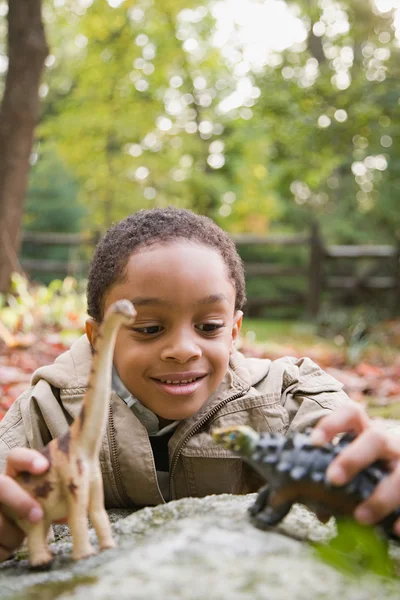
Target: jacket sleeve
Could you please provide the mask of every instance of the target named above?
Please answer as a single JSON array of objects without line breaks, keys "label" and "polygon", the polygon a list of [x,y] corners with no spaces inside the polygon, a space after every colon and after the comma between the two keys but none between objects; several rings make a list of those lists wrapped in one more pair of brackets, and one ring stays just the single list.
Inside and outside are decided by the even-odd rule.
[{"label": "jacket sleeve", "polygon": [[309,358],[304,358],[293,362],[285,371],[283,378],[283,384],[282,403],[289,416],[289,426],[288,431],[302,431],[308,427],[313,427],[318,420],[340,406],[353,402],[343,390],[343,384],[325,372]]},{"label": "jacket sleeve", "polygon": [[15,447],[29,447],[28,439],[24,429],[21,411],[21,400],[25,397],[30,395],[32,388],[23,393],[12,405],[7,412],[0,424],[0,473],[4,473],[6,466],[7,457],[10,451]]},{"label": "jacket sleeve", "polygon": [[66,414],[55,396],[51,387],[47,382],[42,380],[35,386],[30,388],[20,396],[12,405],[0,423],[0,473],[4,473],[8,454],[14,447],[25,447],[39,449],[43,447],[52,439],[66,430],[69,425]]}]

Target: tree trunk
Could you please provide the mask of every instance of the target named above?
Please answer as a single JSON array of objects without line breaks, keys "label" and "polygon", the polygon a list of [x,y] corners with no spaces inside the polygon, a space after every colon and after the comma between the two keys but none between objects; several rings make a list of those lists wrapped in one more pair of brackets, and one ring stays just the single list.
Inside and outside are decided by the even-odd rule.
[{"label": "tree trunk", "polygon": [[27,183],[34,132],[39,112],[39,99],[38,92],[41,73],[48,51],[41,13],[41,0],[9,0],[8,25],[8,50],[9,64],[4,93],[0,109],[0,292],[5,290],[8,286],[11,272],[18,269],[18,253],[20,245],[20,226]]}]

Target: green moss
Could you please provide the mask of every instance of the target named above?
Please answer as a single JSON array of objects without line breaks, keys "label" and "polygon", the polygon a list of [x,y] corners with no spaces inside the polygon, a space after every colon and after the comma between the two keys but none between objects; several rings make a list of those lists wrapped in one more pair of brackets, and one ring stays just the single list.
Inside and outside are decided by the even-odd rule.
[{"label": "green moss", "polygon": [[19,561],[28,559],[28,551],[25,547],[24,549],[18,550],[14,553],[13,558]]},{"label": "green moss", "polygon": [[73,591],[77,587],[81,585],[92,585],[98,582],[98,578],[93,576],[78,576],[65,581],[56,581],[37,584],[26,590],[20,595],[10,597],[10,600],[53,600],[65,593]]}]

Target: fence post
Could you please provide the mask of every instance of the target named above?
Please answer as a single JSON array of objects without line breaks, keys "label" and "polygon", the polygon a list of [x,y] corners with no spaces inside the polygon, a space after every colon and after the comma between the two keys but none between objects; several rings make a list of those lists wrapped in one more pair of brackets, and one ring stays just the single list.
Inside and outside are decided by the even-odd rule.
[{"label": "fence post", "polygon": [[322,286],[323,264],[324,248],[321,240],[319,226],[317,221],[313,221],[311,226],[310,241],[309,275],[308,280],[307,312],[308,316],[315,319],[318,315],[320,308]]}]

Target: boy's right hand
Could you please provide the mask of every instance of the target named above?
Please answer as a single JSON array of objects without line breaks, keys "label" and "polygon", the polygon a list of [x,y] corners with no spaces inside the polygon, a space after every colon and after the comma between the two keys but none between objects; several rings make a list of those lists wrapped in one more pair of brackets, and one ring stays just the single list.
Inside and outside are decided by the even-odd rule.
[{"label": "boy's right hand", "polygon": [[33,474],[40,474],[46,471],[49,467],[49,461],[38,451],[26,448],[16,448],[8,454],[6,470],[5,474],[0,474],[0,562],[8,559],[13,552],[20,546],[24,539],[25,535],[23,531],[11,520],[2,511],[2,505],[6,506],[14,511],[18,517],[27,519],[33,523],[38,522],[43,515],[42,509],[38,502],[13,479],[17,474],[23,471],[27,471]]}]

